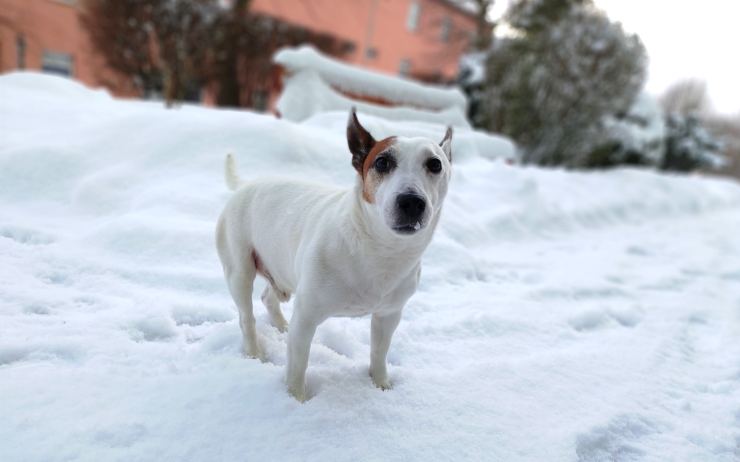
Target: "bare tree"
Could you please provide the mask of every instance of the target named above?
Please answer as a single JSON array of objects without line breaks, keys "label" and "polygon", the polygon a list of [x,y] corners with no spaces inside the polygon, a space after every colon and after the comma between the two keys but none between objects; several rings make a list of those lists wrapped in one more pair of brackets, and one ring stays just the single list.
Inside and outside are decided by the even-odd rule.
[{"label": "bare tree", "polygon": [[494,4],[494,0],[471,0],[476,12],[476,20],[477,24],[475,40],[473,45],[475,50],[484,51],[490,49],[493,39],[493,32],[496,25],[489,18],[490,12]]},{"label": "bare tree", "polygon": [[162,73],[157,61],[152,30],[152,19],[154,7],[152,2],[103,0],[86,0],[83,4],[82,24],[86,29],[93,45],[100,53],[109,68],[130,79],[134,87],[144,94],[160,92],[162,87]]},{"label": "bare tree", "polygon": [[84,0],[83,22],[94,44],[111,68],[132,79],[137,88],[145,94],[161,94],[169,105],[182,100],[194,89],[207,84],[215,91],[217,104],[221,106],[249,106],[256,89],[263,89],[271,80],[272,69],[271,56],[280,46],[311,43],[329,54],[340,54],[347,50],[347,44],[328,35],[310,32],[302,28],[250,13],[250,0],[234,0],[225,3],[219,0]]},{"label": "bare tree", "polygon": [[235,0],[228,9],[223,9],[216,17],[211,28],[209,43],[209,59],[205,79],[215,83],[217,90],[217,105],[222,106],[252,106],[252,96],[261,90],[265,91],[269,89],[273,67],[271,58],[275,51],[281,47],[309,43],[331,55],[341,55],[349,49],[348,44],[329,35],[310,31],[304,28],[275,20],[249,11],[249,0]]},{"label": "bare tree", "polygon": [[473,50],[484,51],[489,49],[492,43],[493,37],[493,31],[495,27],[495,23],[490,20],[490,13],[496,0],[453,0],[453,3],[466,10],[474,12],[476,19],[476,33],[472,45]]},{"label": "bare tree", "polygon": [[694,114],[704,114],[709,108],[709,99],[708,99],[706,82],[696,79],[687,79],[676,83],[669,87],[661,97],[660,102],[665,112],[669,113],[685,115]]},{"label": "bare tree", "polygon": [[158,63],[162,73],[162,88],[164,99],[169,107],[175,102],[190,99],[197,99],[197,95],[191,93],[193,89],[198,87],[202,77],[202,68],[207,52],[207,40],[209,36],[209,19],[215,6],[211,0],[181,0],[175,1],[154,2],[154,11],[152,16],[153,32],[156,37]]}]

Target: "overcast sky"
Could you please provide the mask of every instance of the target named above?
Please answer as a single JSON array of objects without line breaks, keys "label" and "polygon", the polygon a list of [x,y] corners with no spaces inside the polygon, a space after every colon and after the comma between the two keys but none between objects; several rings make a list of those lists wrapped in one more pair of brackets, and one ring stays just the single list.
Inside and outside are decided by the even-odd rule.
[{"label": "overcast sky", "polygon": [[[649,54],[650,64],[647,90],[654,94],[659,94],[676,81],[687,78],[698,78],[706,81],[714,108],[723,113],[740,114],[740,26],[740,0],[595,0],[596,4],[614,20],[621,22],[627,31],[639,34]],[[508,0],[499,0],[495,3],[494,14],[498,17],[508,5]]]}]

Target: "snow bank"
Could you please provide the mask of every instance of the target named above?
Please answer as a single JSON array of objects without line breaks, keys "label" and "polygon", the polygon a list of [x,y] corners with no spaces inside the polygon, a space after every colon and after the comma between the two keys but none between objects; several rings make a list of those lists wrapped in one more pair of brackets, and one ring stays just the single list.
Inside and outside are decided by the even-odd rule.
[{"label": "snow bank", "polygon": [[[287,72],[284,78],[284,88],[276,106],[282,116],[293,121],[302,121],[314,114],[335,110],[348,111],[353,105],[363,112],[394,120],[416,120],[469,128],[469,124],[465,118],[466,102],[464,95],[458,90],[425,85],[401,78],[359,68],[328,58],[309,46],[296,48],[284,48],[274,56],[274,61],[284,67]],[[344,95],[340,91],[348,94],[380,99],[398,105],[391,107],[358,101]]]},{"label": "snow bank", "polygon": [[388,107],[351,99],[337,92],[324,82],[315,71],[307,70],[295,74],[289,77],[284,78],[284,87],[276,106],[281,116],[289,120],[299,122],[315,114],[330,111],[340,111],[348,112],[352,107],[356,107],[358,111],[371,114],[391,120],[408,121],[420,121],[469,128],[464,112],[456,107],[452,107],[438,111],[429,111],[406,107]]},{"label": "snow bank", "polygon": [[274,55],[274,62],[284,67],[290,75],[308,70],[314,71],[326,82],[334,87],[351,94],[374,97],[402,105],[439,110],[455,107],[464,112],[466,108],[466,100],[464,95],[460,90],[424,84],[402,78],[364,69],[335,60],[323,55],[308,44],[297,48],[284,48]]},{"label": "snow bank", "polygon": [[[392,392],[375,390],[368,377],[369,319],[333,319],[321,326],[314,341],[308,375],[310,401],[300,406],[283,391],[286,337],[272,328],[256,297],[258,328],[269,362],[241,358],[239,328],[213,246],[214,222],[229,194],[221,179],[224,154],[233,152],[246,179],[276,173],[349,186],[355,180],[344,138],[345,112],[320,113],[299,124],[247,112],[187,107],[172,111],[151,103],[116,101],[55,76],[0,75],[0,283],[0,450],[4,461],[106,460],[617,460],[736,460],[740,387],[737,304],[740,299],[740,247],[733,231],[740,228],[740,187],[734,182],[633,170],[581,173],[509,166],[487,149],[511,149],[505,140],[462,129],[455,132],[453,181],[439,229],[425,259],[420,290],[409,303],[389,354]],[[395,132],[443,137],[443,125],[389,121],[359,114],[376,137]]]},{"label": "snow bank", "polygon": [[[491,160],[500,160],[510,162],[517,162],[519,158],[516,146],[509,138],[477,130],[462,128],[457,127],[454,131],[453,138],[453,154],[455,162],[480,158]],[[392,118],[385,118],[376,114],[368,115],[362,106],[358,106],[361,122],[378,139],[395,135],[412,136],[422,136],[441,141],[446,129],[444,125],[432,122],[416,121],[411,118],[405,119],[402,123]],[[301,125],[330,131],[334,134],[341,133],[346,129],[348,111],[344,110],[318,113],[305,120]]]}]

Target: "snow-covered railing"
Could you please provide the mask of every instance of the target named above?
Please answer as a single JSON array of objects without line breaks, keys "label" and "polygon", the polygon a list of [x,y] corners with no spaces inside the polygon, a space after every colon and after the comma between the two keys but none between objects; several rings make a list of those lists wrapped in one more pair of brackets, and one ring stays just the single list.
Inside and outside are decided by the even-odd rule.
[{"label": "snow-covered railing", "polygon": [[[276,53],[272,60],[284,69],[284,88],[277,105],[278,112],[287,119],[300,121],[318,112],[334,110],[346,110],[355,105],[359,110],[390,119],[418,120],[464,127],[470,127],[465,116],[467,102],[463,93],[457,89],[423,84],[406,79],[364,69],[334,60],[320,53],[310,46],[302,46],[297,48],[284,48]],[[373,104],[378,101],[384,104]]]}]

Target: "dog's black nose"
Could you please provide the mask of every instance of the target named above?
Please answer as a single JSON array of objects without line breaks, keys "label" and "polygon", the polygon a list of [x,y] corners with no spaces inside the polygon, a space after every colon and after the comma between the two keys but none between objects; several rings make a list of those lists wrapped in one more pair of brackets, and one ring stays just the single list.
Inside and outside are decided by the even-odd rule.
[{"label": "dog's black nose", "polygon": [[418,222],[425,210],[426,203],[423,197],[413,193],[404,193],[397,196],[397,205],[402,221],[412,225]]}]

